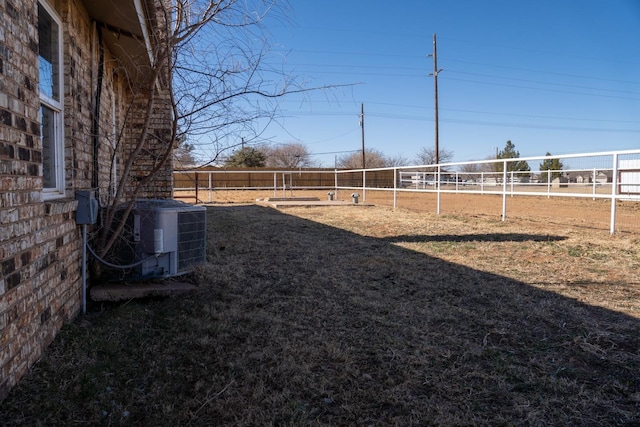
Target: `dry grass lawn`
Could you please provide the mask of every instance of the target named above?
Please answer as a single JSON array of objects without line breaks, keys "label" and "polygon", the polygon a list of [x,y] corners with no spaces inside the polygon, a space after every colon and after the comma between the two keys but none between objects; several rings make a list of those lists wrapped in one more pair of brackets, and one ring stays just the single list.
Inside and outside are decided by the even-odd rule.
[{"label": "dry grass lawn", "polygon": [[383,207],[300,207],[278,210],[251,204],[209,207],[209,261],[191,277],[201,288],[196,294],[167,300],[132,301],[114,306],[94,305],[91,314],[65,326],[47,353],[0,406],[0,425],[324,425],[398,426],[427,425],[640,425],[640,240],[633,234],[610,235],[605,231],[552,224],[533,218],[503,222],[493,217],[428,213]]},{"label": "dry grass lawn", "polygon": [[[531,220],[548,224],[595,229],[606,231],[610,230],[611,214],[611,201],[603,199],[564,197],[526,196],[507,196],[506,205],[508,219]],[[481,216],[499,220],[502,214],[502,196],[494,194],[470,194],[462,193],[442,193],[440,203],[441,213],[468,216]],[[198,200],[203,203],[227,204],[234,203],[253,203],[258,199],[265,199],[271,197],[316,197],[322,200],[327,200],[327,190],[303,190],[287,191],[259,190],[217,191],[209,192],[202,190],[198,193]],[[618,201],[616,212],[616,232],[633,233],[640,234],[640,201]],[[396,202],[397,208],[415,210],[428,213],[437,213],[437,194],[433,192],[398,192]],[[361,195],[360,199],[376,205],[394,207],[394,191],[368,190],[364,193],[360,190],[339,190],[335,199],[346,201],[351,201],[350,194],[355,191]],[[176,192],[175,196],[194,203],[196,194],[192,192]]]}]

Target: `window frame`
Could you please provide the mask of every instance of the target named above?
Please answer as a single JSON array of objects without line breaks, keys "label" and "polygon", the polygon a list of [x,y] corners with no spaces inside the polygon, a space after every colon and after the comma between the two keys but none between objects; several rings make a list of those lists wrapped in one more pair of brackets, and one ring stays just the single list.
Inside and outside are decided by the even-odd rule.
[{"label": "window frame", "polygon": [[[53,46],[57,49],[57,74],[52,76],[55,80],[51,83],[57,86],[58,99],[55,98],[55,90],[53,97],[46,94],[42,91],[39,84],[38,88],[39,94],[40,114],[41,126],[43,126],[42,119],[42,108],[45,107],[53,112],[53,129],[51,133],[53,140],[51,143],[53,148],[53,155],[51,161],[53,169],[53,176],[55,180],[55,184],[50,187],[45,187],[44,176],[44,160],[45,162],[44,149],[43,132],[41,131],[41,141],[43,153],[43,163],[41,164],[42,189],[43,200],[59,198],[65,196],[65,154],[64,131],[64,74],[62,21],[53,7],[46,1],[42,0],[38,0],[37,4],[44,9],[57,27],[57,46]],[[40,68],[38,65],[38,80],[40,83]]]}]

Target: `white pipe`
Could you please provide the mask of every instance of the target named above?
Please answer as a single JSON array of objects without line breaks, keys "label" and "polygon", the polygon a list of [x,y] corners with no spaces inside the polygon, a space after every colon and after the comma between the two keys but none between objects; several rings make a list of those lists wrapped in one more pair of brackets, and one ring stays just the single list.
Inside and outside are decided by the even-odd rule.
[{"label": "white pipe", "polygon": [[611,234],[615,233],[616,216],[617,200],[618,172],[619,165],[618,158],[618,154],[614,152],[613,157],[612,177],[611,206],[610,229]]},{"label": "white pipe", "polygon": [[437,199],[437,209],[436,209],[438,216],[441,212],[440,204],[441,200],[441,182],[440,184],[441,178],[441,167],[439,164],[437,167],[436,181]]},{"label": "white pipe", "polygon": [[503,163],[503,190],[502,211],[502,221],[506,221],[507,201],[507,163],[506,159]]}]

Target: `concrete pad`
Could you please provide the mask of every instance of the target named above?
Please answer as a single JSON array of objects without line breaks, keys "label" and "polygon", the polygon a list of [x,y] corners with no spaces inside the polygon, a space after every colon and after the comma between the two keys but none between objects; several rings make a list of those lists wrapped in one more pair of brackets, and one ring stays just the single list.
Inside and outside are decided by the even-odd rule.
[{"label": "concrete pad", "polygon": [[268,202],[283,202],[290,201],[309,202],[313,202],[320,201],[320,199],[316,197],[270,197],[265,200]]},{"label": "concrete pad", "polygon": [[110,283],[95,285],[90,288],[90,296],[93,301],[117,301],[149,297],[167,297],[179,295],[189,292],[195,291],[199,287],[185,282],[171,281],[127,283]]},{"label": "concrete pad", "polygon": [[273,201],[269,199],[262,199],[256,200],[258,204],[269,206],[275,208],[309,206],[343,206],[366,207],[370,207],[375,205],[361,202],[356,204],[350,201],[342,200],[324,201],[318,200],[314,201],[294,200],[293,199],[280,201]]}]

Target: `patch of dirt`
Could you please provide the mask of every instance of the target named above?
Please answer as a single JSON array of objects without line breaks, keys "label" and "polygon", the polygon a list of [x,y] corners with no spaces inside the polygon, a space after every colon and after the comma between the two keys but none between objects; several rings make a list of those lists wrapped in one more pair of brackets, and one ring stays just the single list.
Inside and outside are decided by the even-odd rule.
[{"label": "patch of dirt", "polygon": [[[525,196],[520,195],[506,197],[507,220],[531,221],[549,226],[557,226],[561,228],[572,227],[609,231],[611,220],[611,202],[602,199],[567,197]],[[495,220],[502,220],[502,195],[484,194],[442,193],[440,203],[440,214],[447,215],[480,216]],[[236,191],[217,191],[211,192],[201,191],[198,196],[200,202],[215,204],[253,203],[256,199],[279,196],[288,197],[317,197],[321,200],[327,200],[327,191],[269,191],[240,190]],[[616,232],[633,233],[640,234],[640,201],[621,201],[617,203],[616,216]],[[396,207],[403,209],[416,210],[428,213],[436,213],[438,205],[436,193],[397,192]],[[384,206],[394,206],[393,191],[369,191],[360,198],[369,203]],[[343,190],[337,193],[336,200],[350,200],[350,191]],[[180,192],[185,201],[195,201],[194,194]]]}]

